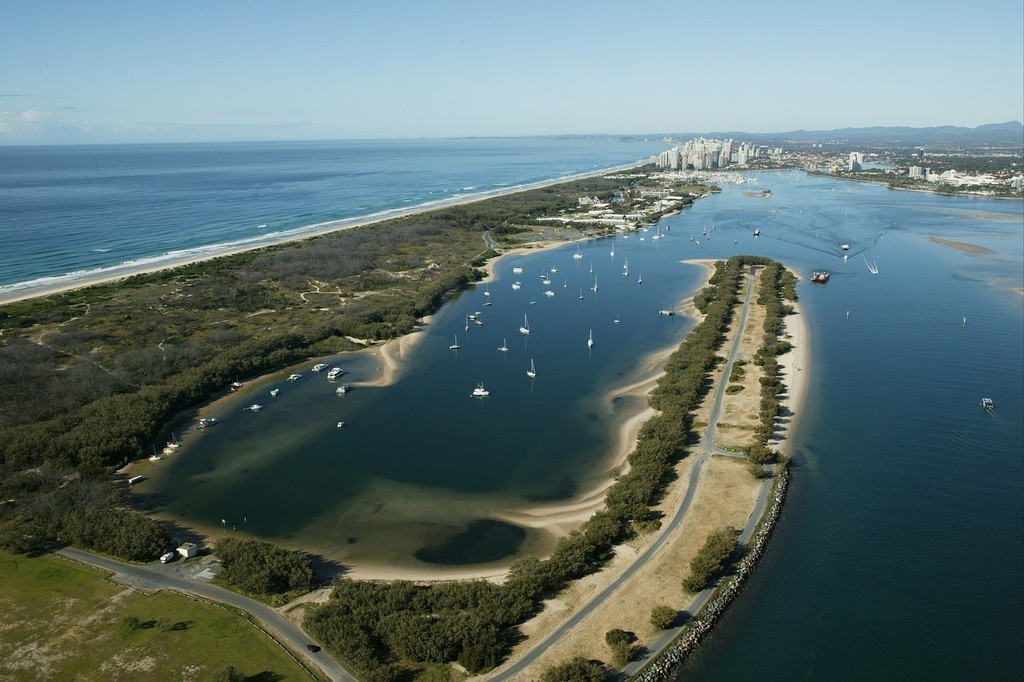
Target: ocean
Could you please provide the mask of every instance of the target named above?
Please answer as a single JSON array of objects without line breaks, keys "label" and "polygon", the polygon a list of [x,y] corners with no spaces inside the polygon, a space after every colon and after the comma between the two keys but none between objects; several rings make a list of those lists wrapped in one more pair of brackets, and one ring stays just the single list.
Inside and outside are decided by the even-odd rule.
[{"label": "ocean", "polygon": [[[201,527],[222,527],[328,553],[340,560],[374,560],[387,565],[482,565],[544,545],[541,538],[495,517],[494,510],[567,498],[603,476],[617,421],[640,406],[616,399],[616,391],[643,373],[645,355],[679,343],[693,322],[656,313],[692,293],[701,271],[680,261],[753,252],[781,260],[806,278],[797,289],[811,334],[807,397],[793,437],[793,480],[779,526],[747,587],[679,679],[1018,679],[1024,671],[1024,304],[1024,217],[1021,203],[896,191],[791,171],[754,173],[659,224],[660,238],[601,239],[574,246],[500,260],[494,281],[456,297],[434,317],[396,385],[356,389],[343,398],[304,365],[299,382],[286,382],[287,372],[254,381],[217,409],[222,425],[183,436],[183,451],[160,462],[142,494],[168,516]],[[235,145],[0,150],[0,238],[3,287],[237,240],[413,205],[465,192],[529,183],[646,157],[639,147],[608,153],[614,142],[541,140],[531,162],[512,156],[517,140],[262,145],[267,157],[251,161],[251,178],[227,160],[251,154]],[[377,358],[325,358],[345,368],[352,384],[379,376]],[[353,147],[378,160],[339,178],[331,151]],[[415,147],[418,171],[405,174],[382,159],[407,155]],[[119,171],[95,172],[91,153],[117,156]],[[832,272],[824,287],[807,282],[812,270]],[[573,164],[555,160],[562,144],[576,149]],[[151,186],[138,186],[132,165],[148,169]],[[492,392],[485,401],[469,398],[480,381]],[[986,247],[978,254],[931,238]],[[142,195],[179,192],[174,203]],[[980,398],[992,397],[995,410],[981,409]],[[526,314],[532,334],[517,333]],[[518,159],[531,172],[512,173]],[[524,374],[533,359],[538,377]],[[257,400],[264,410],[242,409]]]},{"label": "ocean", "polygon": [[552,137],[530,138],[196,144],[0,147],[0,297],[51,285],[65,285],[91,278],[122,274],[132,267],[153,266],[222,252],[227,249],[262,245],[412,208],[436,206],[492,192],[643,161],[667,148],[658,141]]}]

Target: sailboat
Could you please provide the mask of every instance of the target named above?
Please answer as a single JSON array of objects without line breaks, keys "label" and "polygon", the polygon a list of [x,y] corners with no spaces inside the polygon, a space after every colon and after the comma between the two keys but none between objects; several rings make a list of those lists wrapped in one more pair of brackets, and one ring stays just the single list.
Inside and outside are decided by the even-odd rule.
[{"label": "sailboat", "polygon": [[595,293],[598,291],[598,283],[597,278],[595,275],[594,284],[592,288]]},{"label": "sailboat", "polygon": [[531,363],[530,368],[527,372],[527,376],[531,378],[535,378],[536,376],[535,366],[533,358],[531,358]]},{"label": "sailboat", "polygon": [[643,283],[642,276],[642,274],[638,274],[638,278],[637,283],[639,285]]},{"label": "sailboat", "polygon": [[461,347],[460,346],[457,339],[457,334],[454,339],[454,342],[448,347],[452,350],[457,350]]},{"label": "sailboat", "polygon": [[582,254],[580,250],[580,246],[578,245],[577,245],[577,250],[576,254],[573,255],[573,259],[574,259],[578,260],[583,258]]},{"label": "sailboat", "polygon": [[527,316],[524,313],[524,320],[523,324],[519,328],[519,332],[524,335],[530,335],[530,330],[528,324]]},{"label": "sailboat", "polygon": [[507,352],[509,349],[507,345],[507,339],[503,338],[503,345],[499,347],[498,348],[499,351],[503,352]]},{"label": "sailboat", "polygon": [[588,348],[592,348],[594,344],[592,332],[591,328],[587,344]]},{"label": "sailboat", "polygon": [[628,259],[626,259],[626,260],[623,267],[623,275],[627,277],[629,276],[628,265]]},{"label": "sailboat", "polygon": [[584,298],[582,293],[582,289],[580,289],[579,296],[579,300],[583,300],[583,298]]}]

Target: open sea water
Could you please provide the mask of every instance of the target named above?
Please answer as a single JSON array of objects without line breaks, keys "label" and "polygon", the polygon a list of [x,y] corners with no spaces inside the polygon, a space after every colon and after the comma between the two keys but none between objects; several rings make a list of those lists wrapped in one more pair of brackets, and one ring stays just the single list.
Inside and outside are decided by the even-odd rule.
[{"label": "open sea water", "polygon": [[[252,382],[220,408],[221,426],[184,436],[182,451],[158,463],[142,497],[171,517],[198,527],[227,527],[337,556],[392,565],[483,564],[543,546],[543,539],[500,518],[500,510],[567,499],[604,475],[618,420],[639,407],[616,398],[616,390],[645,373],[644,355],[679,343],[693,323],[656,314],[694,291],[701,272],[679,261],[751,253],[775,257],[806,277],[798,289],[811,336],[808,392],[793,441],[793,481],[777,533],[742,595],[681,674],[681,679],[1019,679],[1024,671],[1024,302],[1024,220],[1021,203],[895,191],[792,172],[756,173],[662,222],[657,232],[588,242],[555,250],[500,260],[495,281],[460,295],[437,314],[393,387],[356,389],[341,399],[322,375],[286,382],[287,372]],[[265,158],[252,186],[240,189],[237,168],[219,177],[213,159],[242,154],[234,145],[210,146],[208,185],[210,213],[181,201],[162,212],[205,227],[157,236],[159,248],[137,249],[156,230],[131,227],[153,216],[129,215],[131,172],[115,173],[110,188],[91,176],[87,154],[115,154],[156,174],[163,164],[168,186],[180,182],[172,165],[152,161],[153,148],[14,150],[50,158],[51,173],[77,176],[67,191],[17,186],[14,195],[62,204],[104,208],[100,195],[119,194],[129,203],[92,235],[26,239],[13,259],[7,241],[33,219],[28,204],[16,210],[0,203],[2,282],[8,285],[172,251],[252,237],[256,224],[280,230],[404,206],[395,190],[404,177],[381,169],[339,180],[359,209],[311,191],[302,210],[285,198],[304,173],[315,175],[332,149],[355,147],[400,155],[409,142],[266,145],[281,153],[280,172]],[[518,141],[427,142],[419,178],[434,178],[465,165],[464,174],[424,190],[454,193],[590,170],[586,162],[495,180],[480,169],[513,166]],[[352,384],[379,376],[377,357],[329,358],[347,369]],[[258,206],[231,199],[258,186],[280,194]],[[194,174],[205,146],[163,150],[193,155],[180,172]],[[929,240],[931,236],[990,249],[976,254]],[[805,279],[821,268],[833,273],[829,284],[816,286]],[[424,203],[412,180],[404,182],[411,206]],[[468,397],[479,381],[492,391],[485,401]],[[653,150],[603,160],[609,166],[645,156]],[[246,233],[228,237],[210,225],[245,227]],[[10,177],[11,150],[0,149],[3,176]],[[538,141],[554,157],[563,141]],[[528,338],[517,332],[525,314],[532,330]],[[465,147],[489,147],[484,162]],[[524,375],[531,358],[537,365],[536,380]],[[266,407],[255,414],[242,408],[257,400]],[[979,407],[982,396],[994,398],[994,411]],[[100,221],[77,218],[79,232]],[[466,319],[479,311],[482,327]],[[770,198],[748,190],[771,188]]]},{"label": "open sea water", "polygon": [[486,193],[646,160],[667,148],[663,142],[601,138],[476,139],[69,146],[0,147],[0,295],[52,284],[70,284],[87,277],[122,274],[119,266],[158,265],[185,258],[215,254],[231,247],[258,246],[305,234],[324,227],[416,207],[429,207]]}]

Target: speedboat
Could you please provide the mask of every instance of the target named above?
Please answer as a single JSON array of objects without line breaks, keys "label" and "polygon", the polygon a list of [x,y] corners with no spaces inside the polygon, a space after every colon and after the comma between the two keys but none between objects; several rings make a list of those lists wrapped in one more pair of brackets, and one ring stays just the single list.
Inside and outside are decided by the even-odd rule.
[{"label": "speedboat", "polygon": [[343,421],[339,421],[336,426],[337,428],[341,428],[345,426],[345,422]]},{"label": "speedboat", "polygon": [[253,403],[255,404],[250,405],[247,409],[251,411],[258,411],[262,409],[262,405]]},{"label": "speedboat", "polygon": [[984,408],[989,410],[994,409],[994,403],[993,399],[984,396],[981,400],[981,406]]}]

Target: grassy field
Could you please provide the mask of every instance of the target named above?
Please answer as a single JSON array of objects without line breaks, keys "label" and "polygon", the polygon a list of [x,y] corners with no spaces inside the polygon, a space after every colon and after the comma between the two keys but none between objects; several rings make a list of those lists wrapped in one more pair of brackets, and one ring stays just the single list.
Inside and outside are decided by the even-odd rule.
[{"label": "grassy field", "polygon": [[251,681],[317,680],[272,639],[234,611],[168,591],[147,594],[127,589],[106,580],[103,573],[51,556],[29,559],[0,552],[0,673],[0,680],[213,680],[230,665]]}]

